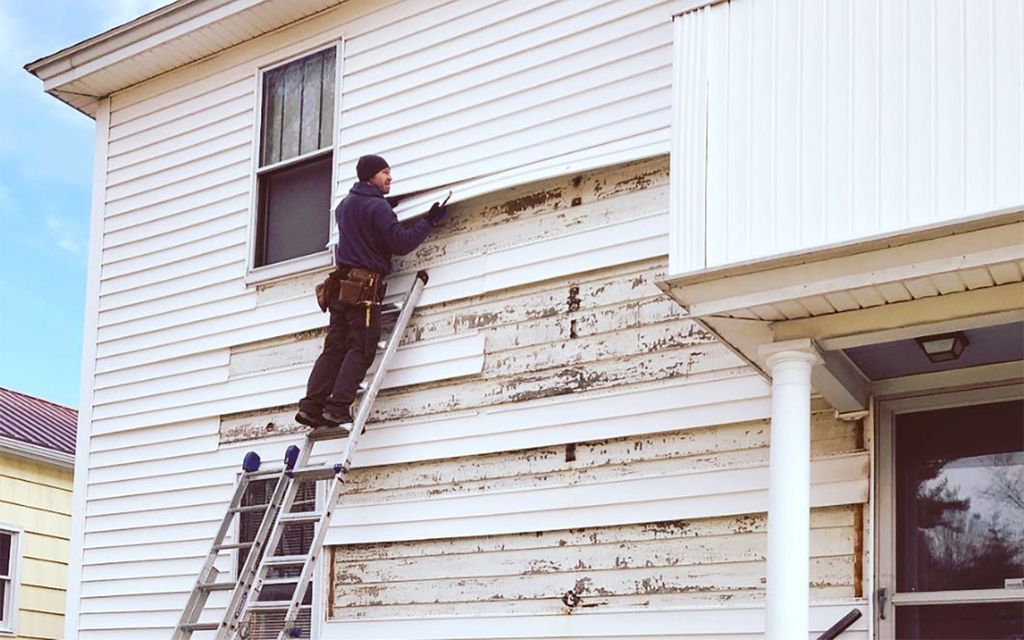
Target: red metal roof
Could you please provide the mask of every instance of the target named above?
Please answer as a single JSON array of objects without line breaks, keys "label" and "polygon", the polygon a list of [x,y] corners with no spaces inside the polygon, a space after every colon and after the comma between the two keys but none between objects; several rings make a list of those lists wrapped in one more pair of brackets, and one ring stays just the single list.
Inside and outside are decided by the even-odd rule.
[{"label": "red metal roof", "polygon": [[75,452],[77,413],[74,409],[0,387],[0,436],[71,454]]}]

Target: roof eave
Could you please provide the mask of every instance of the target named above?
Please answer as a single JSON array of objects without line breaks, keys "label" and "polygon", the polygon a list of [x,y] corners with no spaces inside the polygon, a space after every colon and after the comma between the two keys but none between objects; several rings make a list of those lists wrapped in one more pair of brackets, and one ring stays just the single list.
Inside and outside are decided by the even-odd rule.
[{"label": "roof eave", "polygon": [[0,435],[0,452],[6,453],[65,468],[73,469],[76,457],[72,454],[6,437]]}]

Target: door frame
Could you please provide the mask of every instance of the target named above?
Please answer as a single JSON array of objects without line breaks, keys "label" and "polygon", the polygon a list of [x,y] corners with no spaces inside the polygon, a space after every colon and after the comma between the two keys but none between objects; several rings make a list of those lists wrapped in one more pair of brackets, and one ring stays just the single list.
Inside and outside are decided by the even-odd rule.
[{"label": "door frame", "polygon": [[[898,398],[880,398],[876,400],[878,433],[875,466],[877,482],[875,517],[875,550],[876,556],[873,600],[874,620],[879,640],[892,640],[895,636],[895,608],[901,605],[918,605],[960,602],[991,602],[1024,601],[1024,590],[996,589],[913,593],[899,594],[895,588],[896,559],[895,555],[896,511],[894,484],[894,427],[896,418],[901,414],[1024,399],[1024,385],[1020,379],[993,383],[975,388],[954,390],[935,389],[920,395]],[[884,607],[879,604],[879,589],[887,589],[887,596]]]}]

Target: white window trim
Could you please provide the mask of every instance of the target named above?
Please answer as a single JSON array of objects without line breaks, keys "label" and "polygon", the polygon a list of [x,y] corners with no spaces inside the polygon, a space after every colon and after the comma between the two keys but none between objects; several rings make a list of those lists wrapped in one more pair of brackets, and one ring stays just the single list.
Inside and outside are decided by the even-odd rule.
[{"label": "white window trim", "polygon": [[[264,66],[257,67],[254,74],[253,143],[250,176],[250,199],[247,236],[247,250],[245,280],[247,285],[260,284],[329,267],[334,263],[332,246],[337,237],[334,227],[333,210],[337,188],[337,160],[340,147],[340,120],[344,51],[345,38],[337,38]],[[258,221],[258,177],[269,170],[283,167],[325,153],[328,147],[264,167],[259,167],[262,138],[263,76],[269,71],[305,57],[329,49],[332,45],[335,49],[335,97],[332,117],[331,174],[330,199],[331,207],[325,214],[329,226],[328,243],[323,251],[260,267],[255,266],[256,241]]]},{"label": "white window trim", "polygon": [[1024,399],[1022,380],[1002,381],[996,386],[988,386],[949,392],[937,388],[925,395],[878,401],[878,431],[876,469],[878,481],[876,516],[878,524],[875,538],[876,560],[875,592],[871,594],[873,604],[877,605],[877,588],[887,588],[885,619],[880,619],[881,609],[875,606],[875,622],[879,640],[895,639],[895,608],[900,605],[939,604],[958,602],[989,602],[1024,601],[1024,590],[997,589],[909,593],[896,593],[895,522],[896,524],[894,481],[895,460],[894,443],[894,426],[896,417],[901,414]]},{"label": "white window trim", "polygon": [[18,597],[20,589],[20,579],[22,571],[22,542],[24,535],[24,527],[0,522],[0,532],[12,534],[11,557],[12,572],[10,578],[11,589],[9,603],[10,607],[9,611],[10,615],[9,620],[0,621],[0,636],[17,635],[18,611]]}]

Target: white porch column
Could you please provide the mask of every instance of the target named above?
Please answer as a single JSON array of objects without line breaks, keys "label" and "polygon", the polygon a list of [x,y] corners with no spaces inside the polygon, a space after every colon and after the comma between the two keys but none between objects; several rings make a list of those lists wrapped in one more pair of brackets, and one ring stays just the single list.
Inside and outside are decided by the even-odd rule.
[{"label": "white porch column", "polygon": [[767,530],[766,628],[768,640],[803,640],[809,636],[809,533],[810,403],[812,366],[822,361],[810,339],[764,345],[759,351],[772,378],[772,409],[770,438],[769,503]]}]

